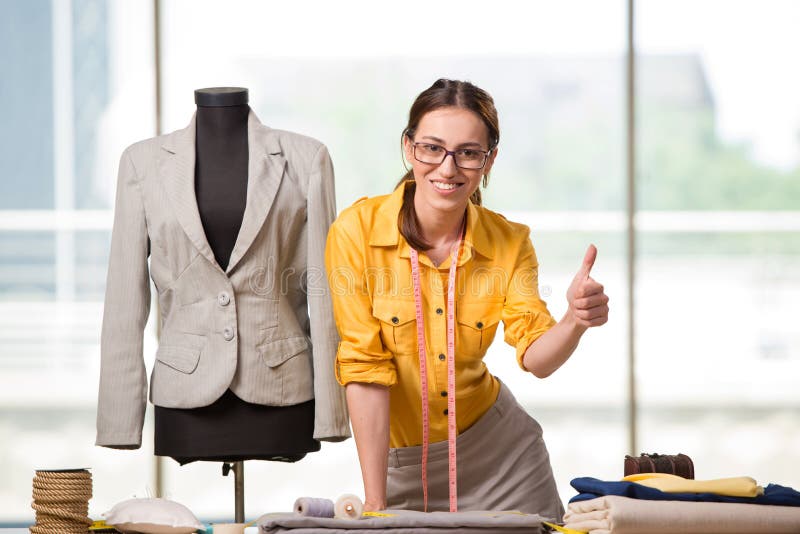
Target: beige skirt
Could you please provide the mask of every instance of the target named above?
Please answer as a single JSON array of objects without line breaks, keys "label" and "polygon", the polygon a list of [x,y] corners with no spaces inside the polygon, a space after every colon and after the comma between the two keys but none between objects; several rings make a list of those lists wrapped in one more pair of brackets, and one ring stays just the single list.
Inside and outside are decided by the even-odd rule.
[{"label": "beige skirt", "polygon": [[[561,520],[564,510],[558,494],[540,425],[518,403],[503,382],[495,404],[472,426],[457,437],[458,511],[481,510],[505,511],[514,510],[526,513],[535,513],[552,520]],[[387,487],[387,507],[393,509],[423,510],[423,495],[421,477],[421,446],[390,448]],[[428,468],[428,511],[449,511],[448,478],[448,442],[440,441],[429,445]]]}]

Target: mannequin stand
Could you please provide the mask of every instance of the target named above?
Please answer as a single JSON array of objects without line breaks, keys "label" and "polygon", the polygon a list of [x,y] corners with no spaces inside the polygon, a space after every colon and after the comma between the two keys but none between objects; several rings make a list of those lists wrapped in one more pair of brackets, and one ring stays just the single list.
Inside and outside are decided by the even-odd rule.
[{"label": "mannequin stand", "polygon": [[235,513],[235,517],[234,521],[237,523],[245,523],[244,512],[244,461],[238,461],[231,463],[222,463],[222,472],[223,476],[227,476],[232,470],[234,474]]}]

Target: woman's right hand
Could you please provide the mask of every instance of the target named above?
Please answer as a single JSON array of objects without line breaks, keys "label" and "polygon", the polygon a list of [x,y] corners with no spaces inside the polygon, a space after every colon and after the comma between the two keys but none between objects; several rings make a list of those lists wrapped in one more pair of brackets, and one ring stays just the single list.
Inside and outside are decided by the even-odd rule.
[{"label": "woman's right hand", "polygon": [[370,512],[381,511],[386,509],[386,503],[385,498],[382,502],[376,501],[371,501],[367,500],[364,504],[364,512]]},{"label": "woman's right hand", "polygon": [[378,511],[386,508],[386,484],[388,469],[389,431],[389,388],[383,385],[351,382],[346,385],[347,403],[360,463],[365,493],[364,511]]}]

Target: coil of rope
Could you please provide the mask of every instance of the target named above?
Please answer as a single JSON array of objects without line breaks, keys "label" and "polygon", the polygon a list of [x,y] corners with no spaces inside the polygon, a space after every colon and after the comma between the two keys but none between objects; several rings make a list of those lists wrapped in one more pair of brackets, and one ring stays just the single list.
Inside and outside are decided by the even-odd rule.
[{"label": "coil of rope", "polygon": [[80,533],[85,534],[92,523],[88,516],[88,503],[92,496],[92,482],[91,473],[84,468],[74,470],[37,470],[33,482],[33,500],[32,507],[36,513],[36,524],[28,528],[32,534],[43,534],[60,533],[67,534]]}]

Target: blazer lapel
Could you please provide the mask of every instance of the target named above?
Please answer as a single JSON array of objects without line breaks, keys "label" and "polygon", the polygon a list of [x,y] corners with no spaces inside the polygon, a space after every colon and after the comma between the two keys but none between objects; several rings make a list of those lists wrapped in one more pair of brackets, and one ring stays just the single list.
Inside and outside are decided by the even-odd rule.
[{"label": "blazer lapel", "polygon": [[206,238],[196,202],[194,169],[195,165],[195,141],[196,119],[194,115],[190,124],[186,129],[176,131],[166,137],[161,147],[166,151],[161,153],[158,165],[161,178],[169,200],[173,207],[175,215],[184,231],[199,252],[214,265],[218,265]]},{"label": "blazer lapel", "polygon": [[242,223],[227,268],[227,273],[231,272],[244,256],[258,234],[271,208],[282,179],[286,162],[279,144],[268,128],[262,125],[251,109],[248,119],[248,143],[249,151],[247,201]]}]

